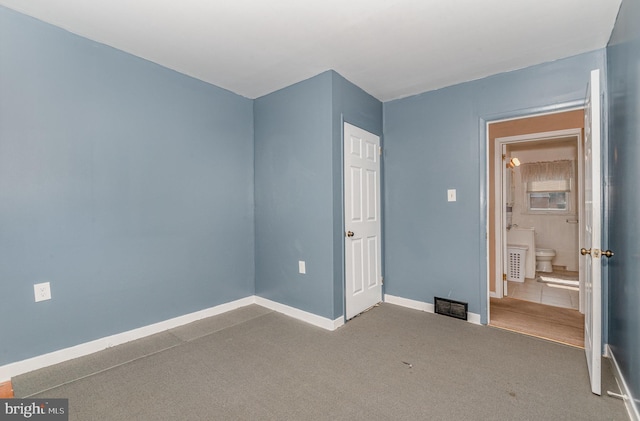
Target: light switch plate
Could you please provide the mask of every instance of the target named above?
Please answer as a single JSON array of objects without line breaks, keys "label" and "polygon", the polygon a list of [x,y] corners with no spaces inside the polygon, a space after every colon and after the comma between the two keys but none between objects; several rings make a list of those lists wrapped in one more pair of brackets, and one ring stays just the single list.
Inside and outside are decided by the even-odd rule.
[{"label": "light switch plate", "polygon": [[34,284],[34,288],[35,302],[38,302],[51,299],[51,294],[50,285],[49,281],[44,283]]},{"label": "light switch plate", "polygon": [[306,274],[306,265],[305,261],[299,261],[299,273],[302,274]]},{"label": "light switch plate", "polygon": [[448,189],[447,193],[448,201],[451,202],[455,202],[456,200],[456,189]]}]

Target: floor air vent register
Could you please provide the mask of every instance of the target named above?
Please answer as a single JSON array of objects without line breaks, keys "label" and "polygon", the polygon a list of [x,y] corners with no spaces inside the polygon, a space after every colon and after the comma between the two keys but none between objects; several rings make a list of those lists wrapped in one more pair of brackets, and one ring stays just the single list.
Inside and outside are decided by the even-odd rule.
[{"label": "floor air vent register", "polygon": [[461,302],[443,298],[438,297],[434,297],[434,301],[435,313],[444,315],[456,318],[463,320],[467,320],[468,303]]}]

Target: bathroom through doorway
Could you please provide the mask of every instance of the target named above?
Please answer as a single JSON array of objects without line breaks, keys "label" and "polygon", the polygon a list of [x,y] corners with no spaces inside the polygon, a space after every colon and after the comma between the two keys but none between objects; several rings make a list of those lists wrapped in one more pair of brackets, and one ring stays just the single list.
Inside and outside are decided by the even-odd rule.
[{"label": "bathroom through doorway", "polygon": [[581,233],[579,221],[583,219],[582,166],[582,143],[585,112],[581,108],[563,112],[497,122],[488,124],[489,154],[489,300],[488,304],[490,325],[581,347],[584,342],[584,320],[580,273],[582,260],[578,258]]}]

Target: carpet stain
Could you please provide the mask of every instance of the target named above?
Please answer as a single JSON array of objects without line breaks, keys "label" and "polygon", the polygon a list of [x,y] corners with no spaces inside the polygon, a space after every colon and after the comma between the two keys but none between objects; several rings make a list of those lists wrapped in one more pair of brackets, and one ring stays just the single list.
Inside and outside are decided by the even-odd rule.
[{"label": "carpet stain", "polygon": [[516,393],[512,391],[509,391],[508,394],[512,397],[516,397]]}]

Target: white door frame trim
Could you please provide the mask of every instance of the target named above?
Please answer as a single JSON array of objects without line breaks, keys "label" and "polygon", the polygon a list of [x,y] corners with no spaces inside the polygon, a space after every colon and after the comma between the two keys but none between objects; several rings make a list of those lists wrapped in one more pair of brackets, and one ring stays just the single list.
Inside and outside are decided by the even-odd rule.
[{"label": "white door frame trim", "polygon": [[[584,109],[584,99],[581,99],[563,104],[526,110],[522,110],[493,115],[480,116],[480,131],[485,133],[481,136],[481,147],[484,151],[485,157],[483,173],[484,181],[481,177],[480,184],[480,189],[482,193],[481,208],[481,215],[483,215],[484,225],[482,229],[484,237],[484,255],[482,259],[484,262],[485,281],[483,287],[486,288],[485,300],[486,306],[486,324],[490,324],[490,298],[497,295],[491,292],[490,285],[490,237],[496,233],[489,233],[489,210],[491,203],[489,199],[491,191],[496,187],[490,185],[490,170],[489,161],[495,157],[489,155],[490,127],[491,124],[528,118],[569,112]],[[494,147],[494,152],[501,149]]]}]

